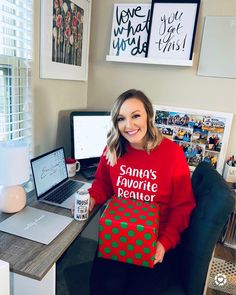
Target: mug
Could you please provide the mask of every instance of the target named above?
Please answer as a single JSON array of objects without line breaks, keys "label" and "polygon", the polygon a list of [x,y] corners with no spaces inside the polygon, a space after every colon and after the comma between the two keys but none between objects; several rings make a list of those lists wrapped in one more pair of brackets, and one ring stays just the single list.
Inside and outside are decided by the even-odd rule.
[{"label": "mug", "polygon": [[231,166],[227,163],[225,163],[224,171],[223,176],[226,181],[232,183],[236,183],[236,167],[232,166]]},{"label": "mug", "polygon": [[72,177],[76,175],[76,171],[77,173],[80,169],[80,165],[79,161],[76,160],[71,158],[66,158],[66,165],[67,169],[68,177]]}]

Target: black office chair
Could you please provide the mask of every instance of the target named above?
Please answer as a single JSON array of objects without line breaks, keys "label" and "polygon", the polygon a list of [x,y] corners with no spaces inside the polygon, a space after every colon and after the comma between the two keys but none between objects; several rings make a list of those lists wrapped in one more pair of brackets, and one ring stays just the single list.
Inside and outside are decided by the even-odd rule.
[{"label": "black office chair", "polygon": [[[195,170],[192,176],[192,185],[196,200],[196,207],[191,215],[190,224],[187,230],[182,234],[181,244],[177,247],[176,264],[176,269],[173,269],[172,278],[167,289],[164,291],[163,295],[202,295],[204,288],[209,265],[214,248],[228,219],[228,218],[234,207],[234,196],[222,177],[211,165],[205,162],[201,162]],[[90,271],[92,266],[92,262],[87,262],[68,268],[65,272],[65,276],[68,287],[70,291],[70,295],[77,294],[78,286],[84,285],[82,295],[89,295],[89,289],[88,284]]]},{"label": "black office chair", "polygon": [[192,185],[196,201],[196,207],[191,216],[189,228],[182,234],[182,241],[178,248],[179,253],[178,257],[179,263],[178,262],[179,267],[173,277],[174,278],[163,294],[164,295],[202,295],[204,290],[209,264],[216,244],[228,219],[228,218],[234,207],[234,198],[233,194],[225,182],[223,178],[209,163],[201,162],[195,170],[192,176]]}]

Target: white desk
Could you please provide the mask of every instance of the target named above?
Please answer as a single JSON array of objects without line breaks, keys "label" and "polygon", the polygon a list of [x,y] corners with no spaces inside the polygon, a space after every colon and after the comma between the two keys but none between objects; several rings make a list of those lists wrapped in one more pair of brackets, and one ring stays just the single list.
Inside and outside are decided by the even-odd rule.
[{"label": "white desk", "polygon": [[8,295],[10,294],[10,290],[9,285],[10,287],[9,272],[9,263],[8,263],[4,261],[0,260],[0,278],[1,294],[4,295]]}]

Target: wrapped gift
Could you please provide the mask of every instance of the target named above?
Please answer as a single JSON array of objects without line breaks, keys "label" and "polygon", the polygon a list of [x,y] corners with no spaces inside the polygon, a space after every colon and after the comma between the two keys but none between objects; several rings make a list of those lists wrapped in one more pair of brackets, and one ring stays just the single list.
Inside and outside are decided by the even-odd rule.
[{"label": "wrapped gift", "polygon": [[159,223],[159,205],[156,203],[145,202],[132,199],[112,198],[109,202],[100,219],[99,226],[99,247],[98,256],[105,258],[152,268],[154,265],[154,257],[156,249],[156,245]]}]

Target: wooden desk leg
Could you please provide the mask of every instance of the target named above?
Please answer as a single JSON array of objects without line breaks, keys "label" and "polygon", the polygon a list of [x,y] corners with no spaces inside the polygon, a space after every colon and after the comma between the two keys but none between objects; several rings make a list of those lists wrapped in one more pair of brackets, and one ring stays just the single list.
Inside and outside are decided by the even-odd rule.
[{"label": "wooden desk leg", "polygon": [[11,272],[10,275],[10,295],[23,295],[21,294],[28,295],[55,295],[55,286],[56,282],[55,278],[56,272],[56,268],[55,263],[52,267],[44,277],[44,278],[40,281],[24,276]]}]

